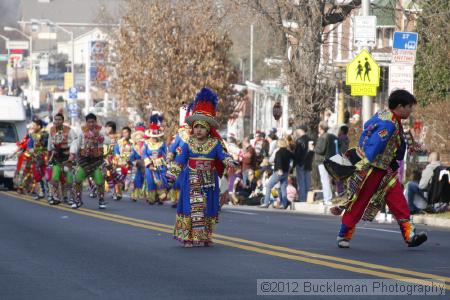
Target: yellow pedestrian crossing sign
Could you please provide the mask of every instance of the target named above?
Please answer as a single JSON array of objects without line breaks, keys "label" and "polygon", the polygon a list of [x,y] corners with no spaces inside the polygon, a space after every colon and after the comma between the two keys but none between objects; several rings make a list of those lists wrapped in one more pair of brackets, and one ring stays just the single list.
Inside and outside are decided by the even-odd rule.
[{"label": "yellow pedestrian crossing sign", "polygon": [[379,85],[380,69],[378,65],[367,50],[363,49],[351,62],[346,65],[346,84],[352,87],[351,91],[351,95],[356,96],[360,96],[364,95],[371,96],[376,96],[376,89]]}]

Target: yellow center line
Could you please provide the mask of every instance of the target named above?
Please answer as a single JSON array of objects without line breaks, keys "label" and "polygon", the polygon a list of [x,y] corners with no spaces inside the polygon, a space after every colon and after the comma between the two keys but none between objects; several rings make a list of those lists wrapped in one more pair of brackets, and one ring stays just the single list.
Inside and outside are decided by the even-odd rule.
[{"label": "yellow center line", "polygon": [[[340,264],[336,262],[347,263],[382,270],[422,277],[426,280],[433,279],[443,281],[450,282],[449,278],[432,274],[417,272],[405,269],[395,268],[358,261],[350,260],[332,256],[322,255],[304,251],[257,242],[217,234],[213,236],[215,243],[244,250],[282,258],[304,262],[352,272],[370,275],[377,277],[387,278],[412,283],[430,285],[430,282],[412,277],[404,276],[357,267]],[[113,214],[95,211],[86,208],[75,210],[65,206],[52,206],[45,202],[40,202],[33,200],[27,196],[21,196],[10,193],[0,192],[4,194],[19,199],[43,206],[49,207],[77,214],[114,222],[140,228],[163,232],[171,234],[173,231],[173,226],[154,222],[131,218]],[[446,290],[450,290],[450,285],[445,285]],[[273,250],[262,249],[261,247],[272,249]],[[238,244],[238,242],[244,243],[249,245]],[[283,251],[289,253],[282,253],[278,251]],[[325,260],[333,260],[334,262],[330,262]],[[287,254],[292,253],[297,255]]]}]

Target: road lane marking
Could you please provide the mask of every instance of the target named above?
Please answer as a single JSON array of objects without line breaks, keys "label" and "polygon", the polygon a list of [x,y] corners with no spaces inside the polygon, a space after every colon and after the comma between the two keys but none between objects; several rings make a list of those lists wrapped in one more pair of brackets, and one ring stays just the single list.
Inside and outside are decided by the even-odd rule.
[{"label": "road lane marking", "polygon": [[[450,282],[450,278],[442,276],[413,271],[405,269],[384,266],[332,256],[324,255],[273,245],[226,236],[218,234],[214,234],[214,241],[219,244],[254,252],[314,264],[347,271],[370,275],[378,277],[394,279],[414,283],[423,283],[420,279],[371,270],[362,268],[335,263],[338,262],[367,267],[368,268],[389,271],[395,273],[402,273],[411,276],[422,277],[426,279],[435,279]],[[48,207],[105,220],[140,228],[169,233],[173,233],[173,226],[154,222],[131,218],[113,214],[90,210],[85,208],[76,210],[70,208],[66,206],[52,206],[45,202],[36,201],[27,196],[19,195],[8,193],[0,192],[11,197]],[[450,290],[450,285],[446,285],[446,289]],[[319,259],[330,260],[335,262],[324,261]],[[278,251],[283,251],[289,253],[282,253]],[[270,250],[261,248],[269,248]],[[248,245],[238,244],[243,243]]]},{"label": "road lane marking", "polygon": [[224,211],[232,213],[240,214],[251,215],[257,215],[257,213],[244,212],[240,211],[236,211],[227,209],[228,210],[224,210]]},{"label": "road lane marking", "polygon": [[397,230],[398,231],[393,230],[381,229],[377,228],[363,227],[356,227],[357,229],[368,230],[379,231],[383,232],[387,232],[392,233],[399,234],[401,233]]}]

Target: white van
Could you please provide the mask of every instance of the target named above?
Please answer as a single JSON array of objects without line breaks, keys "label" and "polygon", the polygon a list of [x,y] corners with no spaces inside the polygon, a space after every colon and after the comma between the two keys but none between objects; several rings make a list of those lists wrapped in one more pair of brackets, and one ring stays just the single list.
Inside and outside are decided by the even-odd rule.
[{"label": "white van", "polygon": [[12,188],[13,186],[13,179],[17,164],[17,157],[10,157],[17,149],[17,142],[24,138],[27,132],[26,125],[27,122],[26,117],[26,113],[22,98],[9,96],[0,95],[0,181],[5,187]]}]

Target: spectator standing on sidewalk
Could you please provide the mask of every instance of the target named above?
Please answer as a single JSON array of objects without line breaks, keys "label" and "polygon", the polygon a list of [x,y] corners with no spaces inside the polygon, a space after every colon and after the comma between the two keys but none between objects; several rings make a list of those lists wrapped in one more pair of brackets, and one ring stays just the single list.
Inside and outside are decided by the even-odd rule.
[{"label": "spectator standing on sidewalk", "polygon": [[287,192],[287,182],[291,160],[293,160],[294,156],[292,152],[287,148],[287,143],[285,139],[279,139],[278,142],[279,149],[276,153],[275,158],[274,172],[267,183],[266,188],[266,192],[264,202],[265,203],[259,207],[265,208],[269,207],[270,201],[270,194],[274,186],[280,181],[280,189],[281,195],[280,195],[282,207],[285,209],[288,207]]},{"label": "spectator standing on sidewalk", "polygon": [[255,169],[256,165],[256,157],[255,150],[250,144],[248,140],[249,139],[244,139],[243,144],[243,152],[241,160],[242,162],[242,172],[244,183],[248,178],[248,172],[251,170]]},{"label": "spectator standing on sidewalk", "polygon": [[315,152],[315,160],[318,166],[318,169],[322,186],[324,200],[324,204],[330,205],[333,197],[330,177],[328,173],[323,164],[324,160],[331,157],[337,153],[337,146],[338,140],[336,136],[331,133],[327,133],[328,128],[325,122],[320,122],[318,127],[319,137],[317,141],[317,144],[314,150]]},{"label": "spectator standing on sidewalk", "polygon": [[296,174],[297,185],[299,197],[299,202],[306,202],[307,194],[310,189],[311,183],[311,179],[312,161],[314,152],[309,150],[309,144],[311,140],[307,133],[307,127],[304,125],[302,125],[297,128],[295,134],[297,138],[295,144],[294,159]]}]

